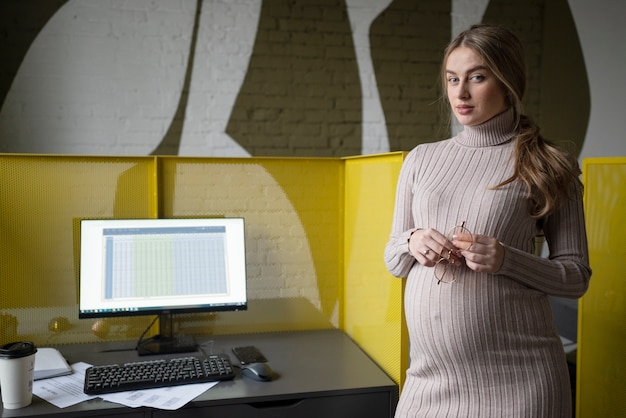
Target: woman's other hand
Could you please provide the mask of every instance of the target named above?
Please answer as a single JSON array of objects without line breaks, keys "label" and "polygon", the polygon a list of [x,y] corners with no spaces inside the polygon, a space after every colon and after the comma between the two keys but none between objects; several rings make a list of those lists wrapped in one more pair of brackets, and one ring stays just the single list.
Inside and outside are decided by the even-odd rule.
[{"label": "woman's other hand", "polygon": [[428,267],[434,267],[437,262],[442,258],[446,259],[456,265],[461,265],[461,257],[457,247],[442,234],[436,230],[431,228],[429,229],[419,229],[413,232],[409,240],[409,251],[414,258],[422,265]]},{"label": "woman's other hand", "polygon": [[465,262],[469,269],[479,272],[496,273],[501,269],[504,258],[504,247],[496,238],[484,235],[470,234],[458,234],[453,237],[452,244],[460,250],[460,254],[465,258]]}]

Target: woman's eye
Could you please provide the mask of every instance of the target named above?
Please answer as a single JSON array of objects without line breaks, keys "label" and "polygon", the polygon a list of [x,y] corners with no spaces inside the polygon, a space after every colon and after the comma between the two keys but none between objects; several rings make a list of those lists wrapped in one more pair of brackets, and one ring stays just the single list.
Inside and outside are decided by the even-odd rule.
[{"label": "woman's eye", "polygon": [[476,74],[478,75],[474,75],[469,79],[476,81],[482,81],[486,78],[482,75],[480,75]]},{"label": "woman's eye", "polygon": [[459,79],[455,77],[449,77],[448,80],[448,82],[453,84],[458,82]]}]

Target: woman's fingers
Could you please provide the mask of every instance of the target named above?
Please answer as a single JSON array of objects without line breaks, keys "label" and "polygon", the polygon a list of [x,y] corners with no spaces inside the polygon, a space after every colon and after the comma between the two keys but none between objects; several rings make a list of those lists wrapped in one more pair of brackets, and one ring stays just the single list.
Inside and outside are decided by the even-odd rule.
[{"label": "woman's fingers", "polygon": [[497,272],[501,268],[504,258],[504,248],[500,242],[495,238],[490,236],[480,235],[460,234],[454,237],[453,244],[462,250],[461,252],[465,259],[467,267],[475,271],[493,273]]},{"label": "woman's fingers", "polygon": [[419,229],[412,234],[409,243],[409,250],[420,264],[431,267],[433,266],[442,258],[446,259],[455,264],[460,264],[460,256],[456,247],[445,236],[435,229]]}]

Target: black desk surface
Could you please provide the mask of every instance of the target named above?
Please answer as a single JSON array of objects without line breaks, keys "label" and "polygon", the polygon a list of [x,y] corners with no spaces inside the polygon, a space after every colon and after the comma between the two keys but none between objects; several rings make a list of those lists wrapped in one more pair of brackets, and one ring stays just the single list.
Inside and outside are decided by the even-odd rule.
[{"label": "black desk surface", "polygon": [[[255,345],[264,353],[277,376],[272,382],[259,382],[241,376],[238,371],[235,380],[221,382],[192,401],[193,406],[207,406],[242,403],[293,401],[298,399],[345,394],[354,394],[380,391],[397,393],[397,386],[352,340],[339,330],[317,330],[274,333],[196,337],[197,341],[207,354],[227,353],[235,365],[236,359],[231,350],[234,346]],[[134,342],[116,343],[84,344],[62,346],[58,347],[70,364],[82,361],[93,365],[118,363],[151,359],[152,355],[139,357],[134,349]],[[44,415],[48,414],[62,416],[114,413],[114,409],[125,409],[129,412],[142,410],[130,409],[120,405],[95,399],[70,407],[61,409],[33,395],[33,403],[28,407],[15,410],[0,409],[1,417],[23,417]],[[183,354],[160,357],[185,356]],[[198,352],[192,355],[202,355]]]}]

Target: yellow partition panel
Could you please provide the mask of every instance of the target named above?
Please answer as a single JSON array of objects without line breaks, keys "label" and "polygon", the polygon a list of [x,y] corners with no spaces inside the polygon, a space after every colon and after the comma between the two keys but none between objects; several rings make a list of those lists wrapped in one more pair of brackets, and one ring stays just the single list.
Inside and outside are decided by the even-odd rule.
[{"label": "yellow partition panel", "polygon": [[404,280],[393,277],[386,269],[383,258],[384,248],[389,238],[395,198],[396,183],[404,157],[403,153],[388,154],[349,158],[345,160],[345,183],[344,310],[344,322],[342,328],[401,386],[408,361],[408,341],[403,310],[403,292]]},{"label": "yellow partition panel", "polygon": [[[89,326],[83,327],[78,326],[77,314],[78,220],[83,218],[130,217],[154,217],[156,205],[155,163],[153,158],[123,158],[17,155],[0,155],[0,344],[15,338],[34,340],[37,344],[75,342],[92,337]],[[63,335],[49,331],[48,324],[51,319],[60,316],[67,318],[72,325]]]},{"label": "yellow partition panel", "polygon": [[329,328],[338,327],[340,319],[342,220],[343,193],[342,186],[343,161],[333,158],[173,158],[162,158],[160,171],[163,202],[162,217],[215,216],[240,216],[245,218],[248,273],[249,310],[245,312],[227,312],[211,315],[210,331],[217,333],[259,332]]},{"label": "yellow partition panel", "polygon": [[623,241],[626,236],[626,157],[613,158],[592,158],[583,160],[583,180],[585,187],[585,209],[591,267],[593,271],[589,289],[579,302],[577,369],[577,418],[610,417],[626,417],[626,263],[626,246]]}]

